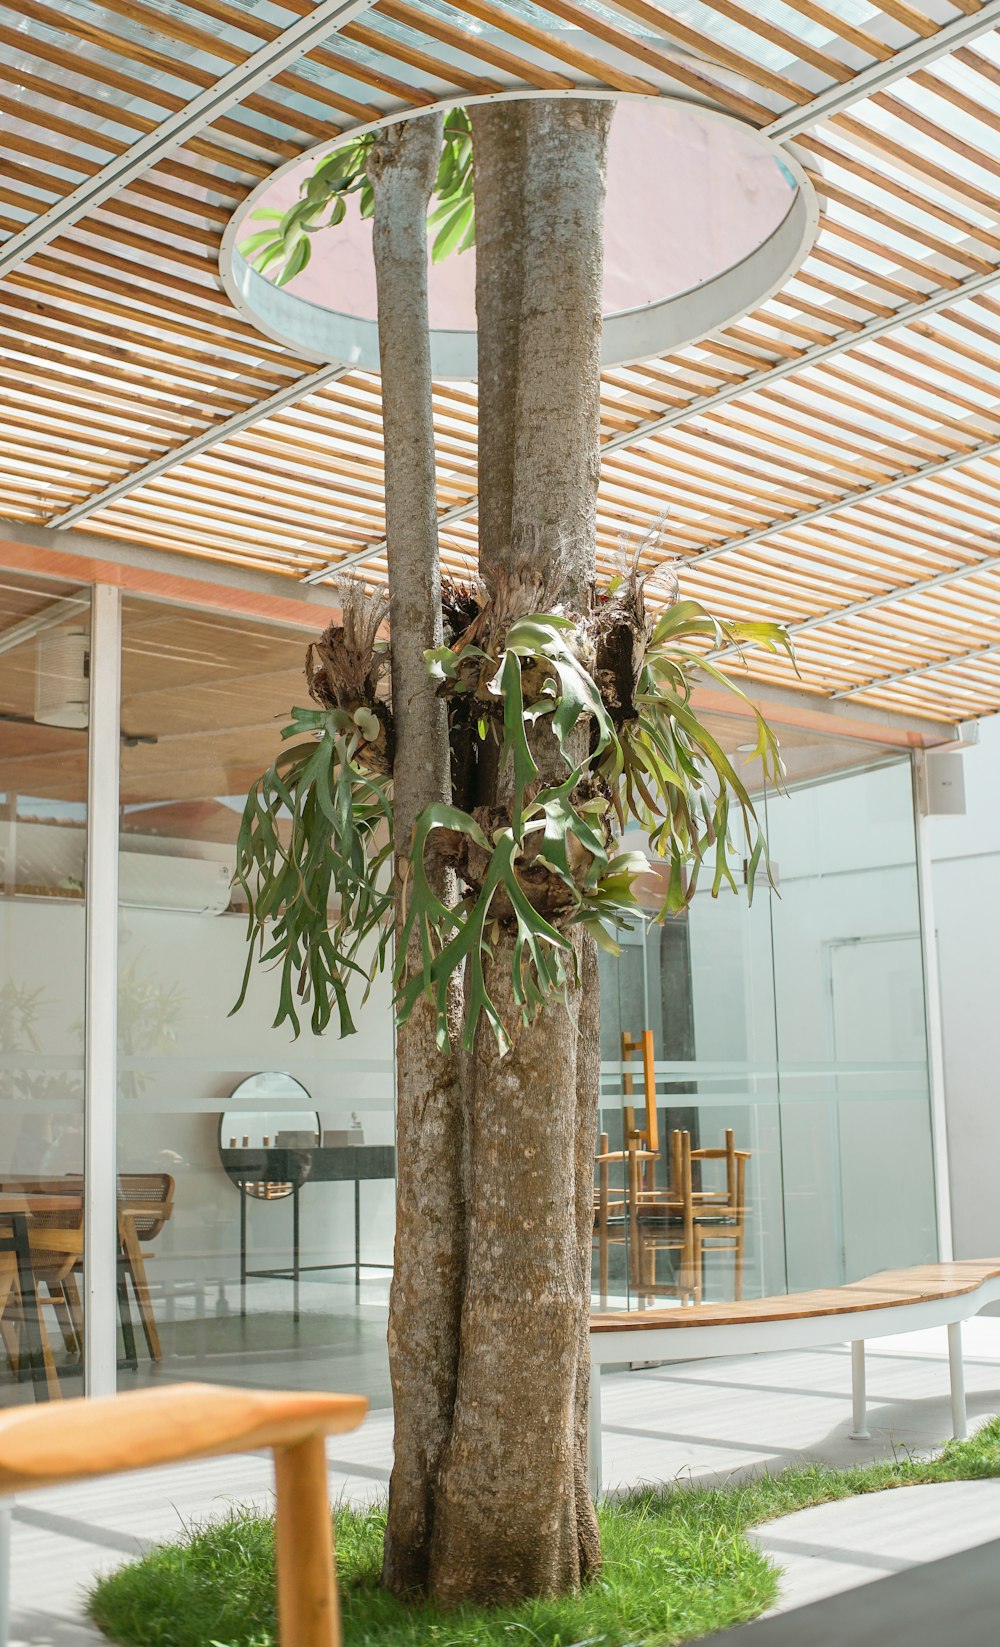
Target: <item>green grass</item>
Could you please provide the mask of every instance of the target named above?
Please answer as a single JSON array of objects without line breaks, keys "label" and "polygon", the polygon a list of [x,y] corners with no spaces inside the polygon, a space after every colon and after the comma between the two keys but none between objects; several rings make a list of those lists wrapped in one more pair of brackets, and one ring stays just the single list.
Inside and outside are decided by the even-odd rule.
[{"label": "green grass", "polygon": [[[894,1487],[1000,1475],[1000,1421],[997,1417],[966,1442],[952,1443],[934,1460],[902,1459],[842,1471],[815,1463],[717,1488],[677,1486],[604,1503],[600,1511],[605,1563],[601,1578],[577,1597],[536,1601],[490,1611],[469,1608],[443,1612],[428,1604],[405,1607],[378,1587],[385,1509],[337,1512],[336,1531],[346,1647],[519,1647],[624,1647],[628,1644],[674,1644],[755,1617],[775,1599],[780,1573],[743,1535],[747,1527],[810,1505]],[[122,1647],[275,1647],[273,1529],[269,1517],[239,1508],[217,1521],[189,1528],[179,1541],[159,1547],[98,1583],[90,1598],[90,1614],[101,1629]]]}]

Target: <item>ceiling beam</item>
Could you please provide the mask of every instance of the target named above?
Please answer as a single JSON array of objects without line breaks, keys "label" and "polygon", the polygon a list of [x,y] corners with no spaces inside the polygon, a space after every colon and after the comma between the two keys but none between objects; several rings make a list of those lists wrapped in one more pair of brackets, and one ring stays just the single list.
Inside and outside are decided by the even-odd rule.
[{"label": "ceiling beam", "polygon": [[756,680],[752,682],[753,702],[742,702],[730,692],[707,681],[694,686],[694,701],[700,712],[708,712],[752,722],[758,709],[777,729],[792,728],[824,737],[834,737],[886,747],[906,748],[935,747],[942,743],[954,743],[960,732],[956,725],[904,712],[859,703],[845,706],[830,696]]},{"label": "ceiling beam", "polygon": [[37,251],[216,120],[318,44],[368,10],[372,0],[320,0],[308,14],[296,20],[172,114],[10,237],[0,249],[0,279],[6,276]]},{"label": "ceiling beam", "polygon": [[[803,526],[817,520],[880,497],[972,462],[993,456],[1000,452],[1000,435],[944,457],[930,460],[920,466],[841,495],[824,503],[781,518],[745,533],[682,558],[681,569],[685,570]],[[963,568],[966,573],[974,574],[978,564],[989,564],[988,558],[984,557],[983,561]]]},{"label": "ceiling beam", "polygon": [[962,665],[1000,651],[1000,641],[993,642],[939,659],[932,662],[882,676],[854,686],[834,692],[831,696],[833,700],[842,700],[880,689],[884,687]]},{"label": "ceiling beam", "polygon": [[0,633],[0,654],[8,652],[33,639],[41,633],[89,612],[90,602],[89,597],[68,597],[55,601],[38,612],[18,622]]},{"label": "ceiling beam", "polygon": [[987,0],[976,11],[958,16],[928,37],[922,37],[899,49],[890,57],[859,71],[848,81],[829,86],[819,93],[808,103],[790,109],[763,128],[768,136],[779,141],[786,141],[800,134],[816,123],[834,116],[906,75],[921,69],[1000,25],[1000,0]]},{"label": "ceiling beam", "polygon": [[336,594],[333,588],[306,589],[297,579],[271,571],[157,549],[125,539],[100,536],[94,532],[54,531],[50,527],[0,518],[0,567],[38,578],[53,579],[64,585],[111,583],[140,598],[180,604],[308,630],[320,628],[337,617]]},{"label": "ceiling beam", "polygon": [[347,374],[352,368],[339,364],[331,364],[284,386],[265,400],[256,403],[222,422],[211,426],[199,435],[146,463],[77,504],[48,520],[47,525],[53,528],[65,528],[77,524],[99,509],[111,504],[190,458],[212,448],[229,437],[261,422],[278,411],[297,404],[319,390]]}]

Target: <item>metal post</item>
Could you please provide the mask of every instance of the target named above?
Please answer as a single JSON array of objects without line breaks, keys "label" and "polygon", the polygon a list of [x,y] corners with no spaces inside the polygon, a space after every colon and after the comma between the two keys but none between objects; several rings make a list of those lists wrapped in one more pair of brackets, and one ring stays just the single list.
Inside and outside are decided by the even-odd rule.
[{"label": "metal post", "polygon": [[299,1292],[300,1272],[300,1233],[299,1200],[299,1185],[295,1184],[293,1188],[293,1322],[297,1324],[300,1318],[300,1296]]},{"label": "metal post", "polygon": [[865,1342],[857,1339],[851,1344],[852,1365],[853,1428],[851,1434],[851,1439],[866,1440],[871,1438],[867,1424]]},{"label": "metal post", "polygon": [[240,1197],[240,1314],[241,1318],[246,1318],[247,1248],[247,1198],[245,1182],[241,1179],[239,1183]]},{"label": "metal post", "polygon": [[0,1647],[7,1647],[9,1630],[11,1567],[11,1539],[12,1501],[0,1501]]},{"label": "metal post", "polygon": [[361,1224],[360,1211],[360,1179],[355,1178],[354,1188],[355,1258],[355,1277],[356,1299],[360,1294],[360,1228]]},{"label": "metal post", "polygon": [[949,1262],[954,1256],[941,1002],[939,965],[933,895],[932,864],[928,834],[929,822],[924,810],[923,753],[918,751],[914,758],[914,805],[919,908],[921,930],[930,1106],[939,1259]]},{"label": "metal post", "polygon": [[595,1500],[600,1496],[602,1481],[602,1427],[601,1404],[601,1364],[594,1362],[591,1367],[589,1411],[588,1445],[589,1475],[591,1494]]},{"label": "metal post", "polygon": [[949,1360],[953,1435],[956,1440],[964,1440],[968,1433],[962,1343],[962,1322],[952,1322],[948,1326]]},{"label": "metal post", "polygon": [[84,1169],[85,1173],[84,1262],[85,1349],[84,1360],[85,1393],[91,1396],[112,1395],[116,1388],[117,1332],[117,1185],[116,1156],[117,996],[121,607],[119,589],[99,584],[93,590],[91,629],[86,904],[85,1061]]}]

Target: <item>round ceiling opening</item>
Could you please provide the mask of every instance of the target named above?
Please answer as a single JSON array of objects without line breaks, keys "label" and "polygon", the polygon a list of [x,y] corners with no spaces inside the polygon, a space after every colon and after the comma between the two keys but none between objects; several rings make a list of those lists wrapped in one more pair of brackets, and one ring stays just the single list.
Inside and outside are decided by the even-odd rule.
[{"label": "round ceiling opening", "polygon": [[[700,106],[663,99],[620,98],[611,131],[605,223],[603,366],[620,365],[677,349],[740,317],[781,287],[800,264],[815,238],[819,216],[814,191],[795,158],[752,128]],[[344,222],[313,237],[311,263],[283,289],[249,267],[237,245],[260,226],[251,215],[262,209],[284,211],[296,202],[318,159],[336,146],[324,145],[267,178],[233,216],[223,240],[222,275],[231,297],[262,330],[309,358],[379,370],[371,223],[360,218],[356,195],[350,196]],[[440,378],[476,378],[475,253],[473,249],[428,266],[433,371]]]}]

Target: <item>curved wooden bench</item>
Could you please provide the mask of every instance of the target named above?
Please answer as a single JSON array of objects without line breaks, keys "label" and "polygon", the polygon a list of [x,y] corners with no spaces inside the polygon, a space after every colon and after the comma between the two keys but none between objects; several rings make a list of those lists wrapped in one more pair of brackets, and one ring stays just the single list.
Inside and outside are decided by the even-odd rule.
[{"label": "curved wooden bench", "polygon": [[885,1272],[844,1286],[742,1301],[591,1315],[590,1330],[592,1365],[590,1423],[591,1482],[595,1493],[599,1490],[601,1457],[600,1376],[601,1365],[657,1361],[677,1361],[809,1348],[848,1341],[852,1342],[853,1438],[867,1440],[864,1340],[944,1325],[948,1326],[953,1432],[957,1439],[967,1434],[960,1323],[1000,1297],[1000,1259],[953,1261]]},{"label": "curved wooden bench", "polygon": [[[187,1383],[101,1399],[73,1399],[51,1406],[18,1409],[0,1414],[0,1499],[23,1491],[172,1463],[267,1448],[274,1454],[277,1505],[276,1540],[279,1630],[282,1647],[338,1647],[340,1634],[324,1436],[357,1428],[369,1403],[360,1396],[317,1393],[261,1391]],[[6,1569],[0,1564],[0,1598],[8,1593]],[[0,1644],[7,1640],[0,1601]],[[0,1563],[5,1541],[0,1530]]]}]

